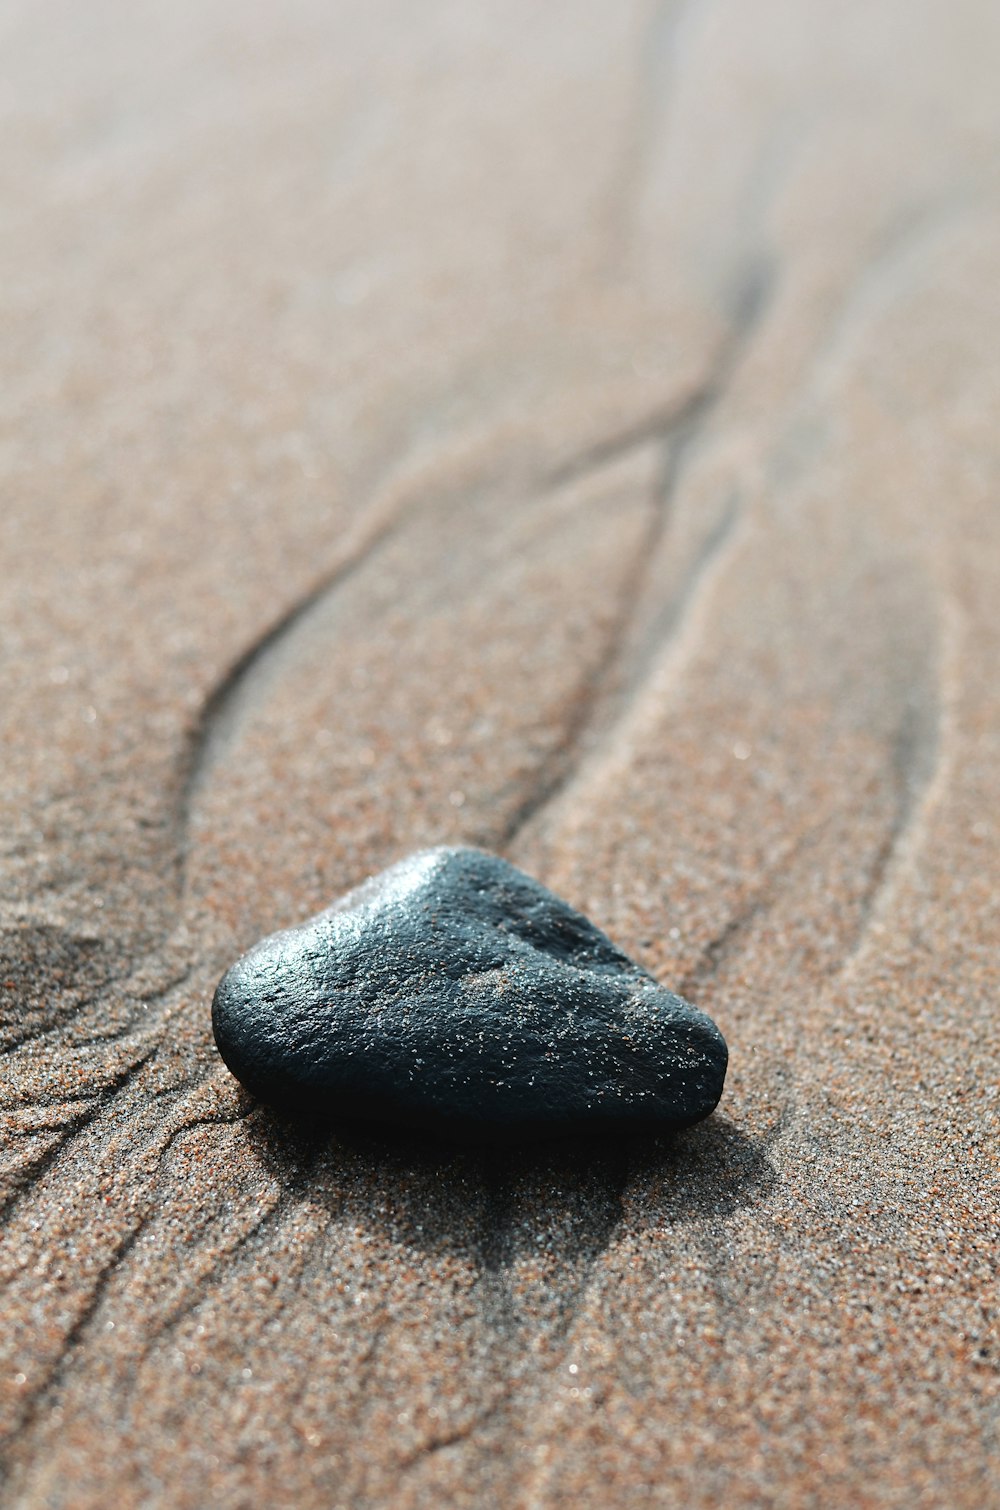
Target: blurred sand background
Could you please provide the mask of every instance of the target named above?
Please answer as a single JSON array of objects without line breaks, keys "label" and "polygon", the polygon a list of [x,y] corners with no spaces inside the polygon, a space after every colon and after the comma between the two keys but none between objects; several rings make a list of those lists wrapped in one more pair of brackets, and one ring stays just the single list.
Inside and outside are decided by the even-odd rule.
[{"label": "blurred sand background", "polygon": [[[1000,694],[1000,10],[992,0],[534,0],[6,1],[0,8],[0,973],[1,1425],[4,1503],[20,1506],[970,1506],[1000,1505],[997,1131]],[[219,1064],[208,1009],[216,978],[240,950],[417,846],[456,840],[494,847],[541,878],[720,1022],[733,1056],[720,1112],[679,1139],[489,1156],[295,1128],[254,1106]]]}]

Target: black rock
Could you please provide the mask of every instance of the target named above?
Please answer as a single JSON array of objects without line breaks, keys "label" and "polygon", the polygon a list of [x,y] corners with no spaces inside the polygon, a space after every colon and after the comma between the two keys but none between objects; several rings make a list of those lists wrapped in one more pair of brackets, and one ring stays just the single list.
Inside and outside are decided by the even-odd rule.
[{"label": "black rock", "polygon": [[709,1115],[720,1099],[728,1058],[725,1040],[709,1017],[661,986],[586,919],[534,880],[497,857],[470,848],[439,848],[416,854],[373,878],[303,925],[266,937],[229,969],[214,994],[213,1023],[218,1048],[234,1075],[261,1100],[322,1116],[394,1124],[497,1141],[602,1128],[679,1127]]}]

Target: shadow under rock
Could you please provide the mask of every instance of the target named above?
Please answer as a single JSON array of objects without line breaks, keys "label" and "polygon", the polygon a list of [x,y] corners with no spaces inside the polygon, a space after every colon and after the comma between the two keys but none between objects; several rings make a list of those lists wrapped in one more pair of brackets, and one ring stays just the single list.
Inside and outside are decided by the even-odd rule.
[{"label": "shadow under rock", "polygon": [[459,1255],[486,1275],[510,1270],[521,1259],[544,1251],[556,1266],[589,1269],[610,1244],[628,1206],[642,1224],[674,1225],[724,1216],[767,1199],[779,1179],[768,1153],[778,1131],[754,1137],[718,1115],[675,1134],[585,1137],[500,1150],[455,1145],[412,1134],[322,1125],[262,1108],[243,1124],[256,1158],[286,1190],[323,1204],[337,1223],[378,1232],[390,1243],[436,1256]]}]

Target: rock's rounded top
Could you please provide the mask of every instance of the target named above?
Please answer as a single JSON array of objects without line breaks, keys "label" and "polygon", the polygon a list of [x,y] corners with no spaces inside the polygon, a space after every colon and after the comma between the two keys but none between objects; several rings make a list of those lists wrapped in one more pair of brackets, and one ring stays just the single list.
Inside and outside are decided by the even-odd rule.
[{"label": "rock's rounded top", "polygon": [[659,984],[582,915],[535,880],[495,855],[465,846],[420,851],[365,882],[303,925],[266,937],[232,966],[214,994],[213,1023],[219,1051],[238,1080],[263,1100],[328,1116],[407,1126],[501,1141],[611,1126],[683,1126],[711,1113],[721,1094],[728,1059],[725,1041],[710,1018]]}]

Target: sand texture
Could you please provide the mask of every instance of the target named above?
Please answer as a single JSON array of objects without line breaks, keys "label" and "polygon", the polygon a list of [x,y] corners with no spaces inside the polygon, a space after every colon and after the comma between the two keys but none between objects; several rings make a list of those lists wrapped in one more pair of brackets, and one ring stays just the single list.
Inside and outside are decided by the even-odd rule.
[{"label": "sand texture", "polygon": [[[20,1507],[729,1507],[976,1507],[1000,1505],[998,1093],[1000,1077],[1000,9],[994,0],[240,0],[10,0],[0,8],[0,1051],[0,1451],[3,1504]],[[446,842],[494,848],[584,911],[647,969],[715,1017],[732,1050],[720,1111],[682,1136],[493,1154],[298,1126],[255,1105],[220,1064],[210,1033],[210,996],[222,971],[263,933],[296,923],[409,850]]]}]

